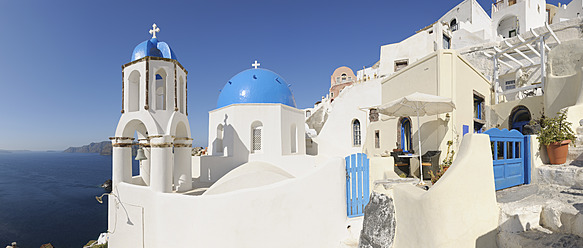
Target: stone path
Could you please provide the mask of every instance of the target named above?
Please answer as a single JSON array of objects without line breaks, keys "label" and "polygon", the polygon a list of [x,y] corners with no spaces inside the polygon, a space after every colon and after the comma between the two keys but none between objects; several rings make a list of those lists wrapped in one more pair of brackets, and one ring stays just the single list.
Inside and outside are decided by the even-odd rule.
[{"label": "stone path", "polygon": [[583,247],[583,188],[546,184],[537,185],[533,184],[515,187],[503,190],[497,191],[497,199],[501,209],[500,224],[498,242],[498,247],[527,247],[531,248],[542,247]]}]

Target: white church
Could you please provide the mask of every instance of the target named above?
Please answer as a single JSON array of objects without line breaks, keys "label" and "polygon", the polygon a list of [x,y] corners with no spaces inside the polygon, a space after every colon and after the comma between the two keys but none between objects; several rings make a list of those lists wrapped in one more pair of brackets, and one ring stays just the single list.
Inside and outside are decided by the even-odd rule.
[{"label": "white church", "polygon": [[[522,128],[527,120],[538,118],[538,110],[570,108],[569,119],[576,123],[583,118],[583,94],[580,68],[572,75],[553,75],[553,54],[565,48],[563,43],[583,43],[576,32],[583,21],[577,14],[583,10],[582,0],[575,0],[567,5],[553,6],[542,0],[504,0],[493,3],[491,16],[487,14],[475,0],[464,0],[434,23],[401,42],[382,46],[377,63],[356,73],[344,66],[332,73],[330,93],[309,109],[298,109],[292,91],[283,77],[255,63],[226,82],[217,100],[217,108],[209,112],[208,155],[192,156],[192,141],[187,114],[187,72],[168,43],[158,40],[156,24],[150,31],[152,38],[136,45],[129,63],[122,66],[122,114],[113,138],[113,191],[108,195],[108,247],[356,247],[363,220],[363,209],[371,192],[384,193],[394,197],[396,225],[393,247],[447,247],[447,243],[474,246],[478,239],[493,248],[497,239],[489,234],[499,226],[489,135],[478,134],[490,128]],[[387,154],[393,149],[445,151],[450,139],[457,154],[452,166],[437,184],[425,191],[394,173],[395,160]],[[414,92],[421,92],[451,99],[456,107],[452,112],[416,119],[409,116],[393,117],[379,112],[383,105]],[[410,159],[411,177],[419,177],[420,160]],[[139,175],[132,176],[132,159],[140,160]],[[366,171],[356,170],[352,163],[357,160],[367,165]],[[433,214],[436,208],[457,210],[451,213]],[[132,157],[131,148],[136,145],[140,147],[137,158]],[[479,171],[482,177],[471,176]]]},{"label": "white church", "polygon": [[[332,247],[345,233],[346,212],[344,204],[344,161],[339,158],[317,162],[315,156],[306,155],[305,120],[304,111],[296,108],[295,100],[289,86],[281,76],[267,69],[259,68],[259,64],[232,77],[225,85],[217,101],[217,109],[209,111],[209,142],[210,156],[191,156],[192,144],[187,116],[187,71],[179,62],[168,44],[157,39],[158,28],[154,25],[151,31],[153,37],[139,44],[134,50],[131,62],[123,66],[123,105],[122,114],[113,141],[113,190],[110,195],[108,235],[110,247],[270,247],[283,242],[286,247]],[[140,174],[132,177],[132,162],[131,145],[139,144]]]}]

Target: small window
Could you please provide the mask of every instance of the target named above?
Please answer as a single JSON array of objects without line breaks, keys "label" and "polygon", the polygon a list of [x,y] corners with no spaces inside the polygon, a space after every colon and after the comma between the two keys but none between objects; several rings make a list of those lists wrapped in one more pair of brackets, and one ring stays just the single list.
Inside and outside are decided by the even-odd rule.
[{"label": "small window", "polygon": [[340,81],[340,77],[337,77],[336,80],[337,83],[341,82]]},{"label": "small window", "polygon": [[450,30],[453,32],[457,30],[458,30],[458,24],[456,19],[455,18],[451,20],[450,25]]},{"label": "small window", "polygon": [[508,0],[508,6],[512,6],[512,5],[516,4],[516,0]]},{"label": "small window", "polygon": [[506,81],[505,84],[505,90],[515,89],[516,87],[515,80],[508,80],[510,81]]},{"label": "small window", "polygon": [[517,34],[516,30],[510,30],[509,33],[509,38],[512,37],[516,36]]},{"label": "small window", "polygon": [[395,64],[394,68],[396,72],[408,66],[408,59],[405,59],[401,60],[397,60],[394,62]]},{"label": "small window", "polygon": [[261,122],[254,122],[252,126],[252,134],[251,132],[252,140],[251,139],[252,146],[251,144],[252,152],[254,153],[262,150],[262,129],[263,127]]},{"label": "small window", "polygon": [[373,108],[374,109],[370,109],[369,114],[369,121],[371,122],[375,122],[379,120],[379,113],[377,109]]},{"label": "small window", "polygon": [[443,37],[443,49],[450,49],[451,46],[450,37],[448,37],[448,36],[444,34]]},{"label": "small window", "polygon": [[360,146],[361,144],[361,134],[360,123],[358,119],[355,119],[352,124],[353,130],[353,146]]},{"label": "small window", "polygon": [[334,97],[334,92],[331,92],[330,95],[330,97]]},{"label": "small window", "polygon": [[485,115],[484,106],[484,98],[481,96],[475,93],[474,94],[473,106],[474,108],[474,118],[480,120],[484,120]]},{"label": "small window", "polygon": [[306,118],[310,117],[311,116],[311,112],[312,111],[308,110],[306,112]]},{"label": "small window", "polygon": [[380,132],[379,130],[375,130],[375,148],[380,148]]}]

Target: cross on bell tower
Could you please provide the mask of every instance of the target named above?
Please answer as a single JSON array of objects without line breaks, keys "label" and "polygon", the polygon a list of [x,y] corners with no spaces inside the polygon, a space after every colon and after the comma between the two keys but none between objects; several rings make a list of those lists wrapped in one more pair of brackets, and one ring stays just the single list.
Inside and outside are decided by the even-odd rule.
[{"label": "cross on bell tower", "polygon": [[260,63],[257,62],[257,61],[256,59],[255,61],[252,65],[256,70],[259,65],[260,67]]},{"label": "cross on bell tower", "polygon": [[160,30],[155,23],[152,25],[152,29],[148,31],[150,32],[149,33],[153,35],[152,37],[153,39],[158,37],[156,37],[156,32],[160,32]]}]

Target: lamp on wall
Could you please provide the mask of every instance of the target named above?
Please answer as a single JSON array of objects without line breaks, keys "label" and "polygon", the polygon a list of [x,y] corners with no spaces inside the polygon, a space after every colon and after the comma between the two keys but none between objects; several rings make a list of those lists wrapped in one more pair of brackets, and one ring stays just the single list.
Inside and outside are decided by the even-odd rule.
[{"label": "lamp on wall", "polygon": [[102,201],[103,196],[111,194],[109,193],[104,193],[100,196],[95,196],[95,199],[101,204],[103,204],[103,199]]},{"label": "lamp on wall", "polygon": [[[129,225],[134,225],[132,221],[130,220],[129,215],[127,210],[121,201],[118,196],[113,193],[103,193],[103,194],[99,196],[95,196],[95,199],[101,204],[103,204],[103,196],[108,195],[112,195],[116,197],[119,205],[120,203],[125,213],[127,218],[127,222],[125,222]],[[109,234],[109,229],[108,232]]]},{"label": "lamp on wall", "polygon": [[450,115],[451,114],[447,113],[446,112],[445,119],[444,118],[445,122],[449,122],[450,120]]}]

